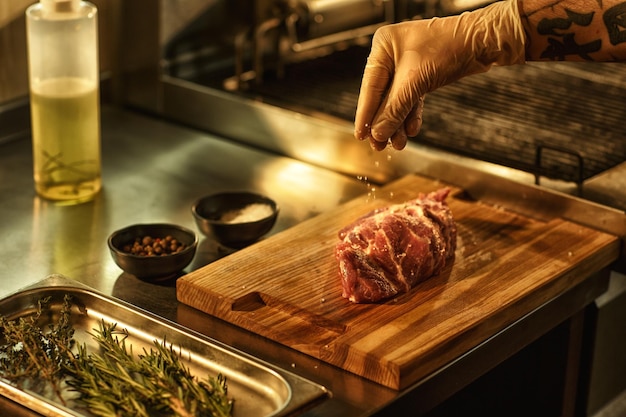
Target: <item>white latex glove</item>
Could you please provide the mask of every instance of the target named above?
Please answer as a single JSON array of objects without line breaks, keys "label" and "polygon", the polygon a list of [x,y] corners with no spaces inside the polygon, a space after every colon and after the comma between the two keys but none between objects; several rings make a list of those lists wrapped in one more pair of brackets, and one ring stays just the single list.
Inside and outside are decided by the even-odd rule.
[{"label": "white latex glove", "polygon": [[520,64],[525,62],[525,36],[516,0],[507,0],[492,4],[484,8],[456,16],[411,21],[384,26],[375,33],[370,54],[364,72],[355,120],[355,137],[360,140],[369,139],[374,149],[383,150],[390,141],[394,148],[403,149],[407,142],[407,136],[416,136],[421,127],[424,98],[427,93],[465,76],[487,71],[493,64],[504,65]]}]

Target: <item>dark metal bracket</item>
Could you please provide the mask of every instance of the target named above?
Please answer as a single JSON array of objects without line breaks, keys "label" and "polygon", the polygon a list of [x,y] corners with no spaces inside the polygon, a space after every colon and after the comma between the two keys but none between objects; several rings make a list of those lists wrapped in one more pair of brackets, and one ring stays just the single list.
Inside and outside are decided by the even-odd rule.
[{"label": "dark metal bracket", "polygon": [[584,172],[584,160],[582,156],[579,152],[570,150],[565,148],[551,145],[540,144],[536,146],[535,161],[535,169],[534,176],[536,185],[540,185],[541,174],[543,170],[542,161],[543,153],[544,149],[572,156],[577,160],[577,179],[575,182],[577,186],[577,195],[581,197],[583,192]]}]

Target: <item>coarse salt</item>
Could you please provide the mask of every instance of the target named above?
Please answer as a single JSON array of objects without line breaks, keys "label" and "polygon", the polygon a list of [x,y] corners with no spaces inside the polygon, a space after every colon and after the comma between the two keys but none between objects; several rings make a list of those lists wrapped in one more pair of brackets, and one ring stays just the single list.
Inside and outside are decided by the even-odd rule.
[{"label": "coarse salt", "polygon": [[231,210],[226,212],[221,216],[220,220],[225,223],[241,223],[258,221],[271,215],[273,210],[271,206],[261,203],[252,203],[240,209]]}]

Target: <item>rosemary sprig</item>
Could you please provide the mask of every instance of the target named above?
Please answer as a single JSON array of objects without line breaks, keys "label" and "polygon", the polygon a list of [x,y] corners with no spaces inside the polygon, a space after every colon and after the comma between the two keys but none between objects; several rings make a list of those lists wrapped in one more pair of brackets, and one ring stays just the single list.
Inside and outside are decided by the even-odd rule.
[{"label": "rosemary sprig", "polygon": [[36,312],[32,315],[9,321],[5,316],[0,316],[0,375],[20,387],[43,393],[46,397],[49,390],[65,404],[62,394],[61,383],[64,377],[63,368],[73,360],[72,350],[74,330],[70,324],[71,302],[71,297],[66,296],[62,305],[57,323],[50,322],[48,326],[42,328],[40,324],[43,314],[52,314],[49,308],[49,297],[39,300]]},{"label": "rosemary sprig", "polygon": [[73,390],[80,393],[79,401],[94,414],[101,416],[137,416],[146,417],[164,415],[227,417],[231,415],[233,403],[227,396],[226,380],[220,375],[215,378],[208,378],[206,382],[200,381],[192,375],[182,362],[180,354],[174,350],[173,346],[163,342],[154,341],[154,345],[148,352],[145,348],[136,360],[131,347],[126,345],[128,334],[126,330],[118,330],[116,325],[102,322],[98,331],[92,334],[100,346],[101,354],[89,354],[84,346],[80,348],[75,361],[68,369],[71,378],[67,381]]},{"label": "rosemary sprig", "polygon": [[[44,314],[54,314],[49,307],[50,298],[41,299],[34,314],[13,320],[0,315],[0,376],[22,388],[48,395],[50,391],[65,405],[64,389],[77,393],[76,404],[85,407],[93,415],[110,417],[141,416],[195,416],[228,417],[232,415],[233,402],[227,395],[226,379],[220,374],[215,378],[208,376],[206,380],[200,380],[192,375],[181,359],[181,351],[176,351],[173,345],[155,340],[150,350],[143,349],[143,354],[135,356],[131,344],[127,343],[128,331],[117,329],[117,324],[107,324],[103,320],[91,335],[99,346],[96,353],[88,351],[85,344],[77,344],[73,338],[74,332],[71,322],[72,297],[66,296],[60,309],[56,323]],[[51,323],[42,327],[41,322]]]}]

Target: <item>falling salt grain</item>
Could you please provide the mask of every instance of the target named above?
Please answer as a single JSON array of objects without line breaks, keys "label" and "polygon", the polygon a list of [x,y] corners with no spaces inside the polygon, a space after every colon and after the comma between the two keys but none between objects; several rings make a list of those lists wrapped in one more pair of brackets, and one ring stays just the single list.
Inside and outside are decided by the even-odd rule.
[{"label": "falling salt grain", "polygon": [[322,297],[320,301],[322,303],[323,303],[327,300],[326,299]]}]

